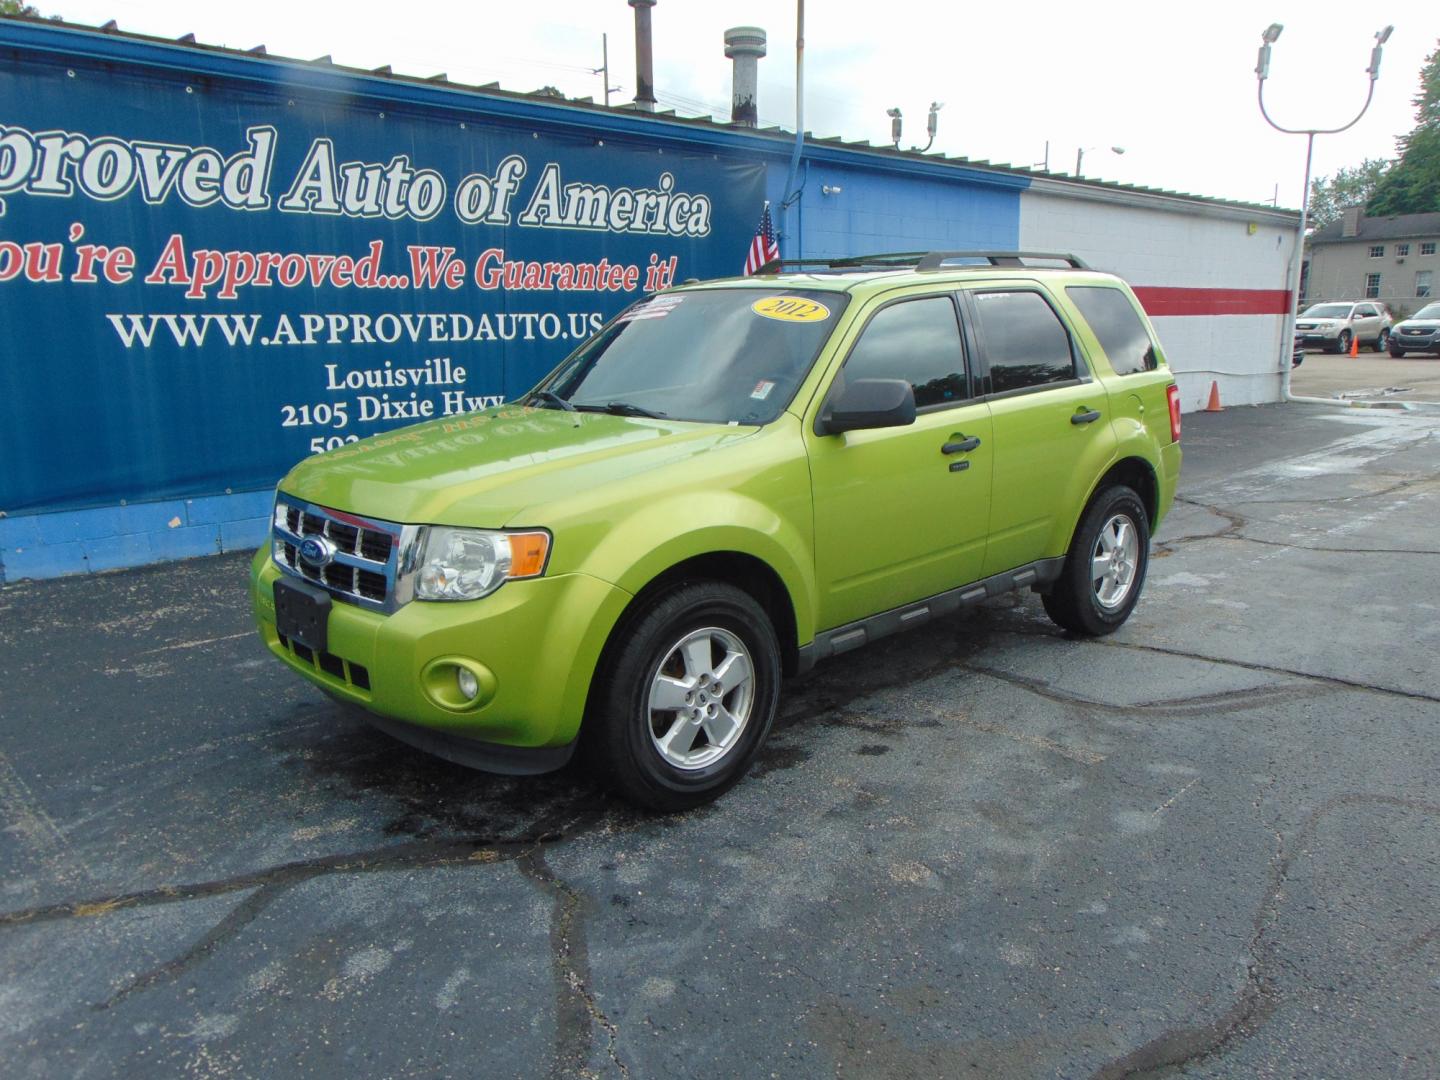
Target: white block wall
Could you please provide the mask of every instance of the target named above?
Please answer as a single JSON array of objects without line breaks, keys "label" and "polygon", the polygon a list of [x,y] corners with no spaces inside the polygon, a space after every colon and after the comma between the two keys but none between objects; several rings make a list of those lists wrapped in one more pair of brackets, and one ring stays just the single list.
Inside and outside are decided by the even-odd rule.
[{"label": "white block wall", "polygon": [[[1021,196],[1020,249],[1075,253],[1097,269],[1115,272],[1134,286],[1265,291],[1287,289],[1298,226],[1297,215],[1238,208],[1042,181]],[[1280,377],[1285,315],[1206,314],[1151,317],[1170,365],[1175,372],[1186,412],[1207,405],[1212,381],[1217,383],[1223,405],[1253,404],[1280,401]]]}]

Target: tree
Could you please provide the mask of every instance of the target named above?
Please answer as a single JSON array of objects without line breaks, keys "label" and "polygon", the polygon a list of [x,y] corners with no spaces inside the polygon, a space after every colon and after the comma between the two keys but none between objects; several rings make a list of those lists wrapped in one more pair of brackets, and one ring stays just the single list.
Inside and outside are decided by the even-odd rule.
[{"label": "tree", "polygon": [[1383,177],[1367,207],[1367,215],[1378,216],[1434,212],[1440,211],[1440,46],[1427,57],[1421,71],[1420,90],[1415,99],[1417,125],[1409,134],[1396,141],[1401,156],[1395,166]]},{"label": "tree", "polygon": [[1337,169],[1333,177],[1321,177],[1312,179],[1308,215],[1310,227],[1320,228],[1338,219],[1345,207],[1367,204],[1374,194],[1378,184],[1394,163],[1386,159],[1365,159],[1359,166]]},{"label": "tree", "polygon": [[37,9],[30,5],[22,3],[18,0],[0,0],[0,15],[17,15],[33,17],[39,17],[40,13]]}]

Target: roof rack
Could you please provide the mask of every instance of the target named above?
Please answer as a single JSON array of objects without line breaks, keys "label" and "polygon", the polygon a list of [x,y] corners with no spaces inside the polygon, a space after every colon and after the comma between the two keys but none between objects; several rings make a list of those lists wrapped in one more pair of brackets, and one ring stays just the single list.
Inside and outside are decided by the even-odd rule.
[{"label": "roof rack", "polygon": [[1090,267],[1075,254],[1064,253],[1016,251],[936,251],[925,254],[915,268],[921,271],[940,269],[945,263],[963,260],[983,260],[996,267],[1029,267],[1031,263],[1026,260],[1062,263],[1071,268],[1084,270]]},{"label": "roof rack", "polygon": [[1088,265],[1076,255],[1068,253],[1009,251],[930,251],[926,252],[893,252],[830,258],[774,259],[762,265],[756,273],[762,275],[776,274],[791,268],[817,266],[832,270],[897,269],[912,267],[918,271],[930,271],[944,268],[947,264],[961,261],[984,262],[993,267],[1018,267],[1041,268],[1032,266],[1032,262],[1061,263],[1073,269],[1089,269]]}]

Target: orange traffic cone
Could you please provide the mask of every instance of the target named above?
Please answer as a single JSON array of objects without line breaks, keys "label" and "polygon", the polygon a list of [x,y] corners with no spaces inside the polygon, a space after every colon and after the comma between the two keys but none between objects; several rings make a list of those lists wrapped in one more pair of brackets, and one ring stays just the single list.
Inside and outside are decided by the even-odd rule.
[{"label": "orange traffic cone", "polygon": [[1212,386],[1209,397],[1208,403],[1204,411],[1213,413],[1222,411],[1218,387],[1218,381],[1212,381]]},{"label": "orange traffic cone", "polygon": [[1352,358],[1358,358],[1359,352],[1359,348],[1358,335],[1352,335],[1351,343],[1348,355]]}]

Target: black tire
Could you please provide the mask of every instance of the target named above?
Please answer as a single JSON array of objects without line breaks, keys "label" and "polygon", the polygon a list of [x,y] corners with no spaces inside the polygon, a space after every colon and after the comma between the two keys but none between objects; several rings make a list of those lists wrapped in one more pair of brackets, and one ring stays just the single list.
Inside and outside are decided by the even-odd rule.
[{"label": "black tire", "polygon": [[1388,329],[1382,329],[1372,347],[1373,351],[1378,354],[1387,351],[1389,346],[1390,332]]},{"label": "black tire", "polygon": [[[1063,629],[1087,636],[1103,636],[1119,628],[1128,618],[1140,596],[1148,567],[1150,541],[1148,517],[1140,497],[1128,486],[1116,484],[1097,492],[1083,515],[1075,533],[1060,577],[1043,597],[1044,607],[1050,618]],[[1101,597],[1109,590],[1108,579],[1093,577],[1093,561],[1102,547],[1102,532],[1110,530],[1118,519],[1133,529],[1135,548],[1128,588],[1108,602]]]},{"label": "black tire", "polygon": [[1389,346],[1388,351],[1390,356],[1397,359],[1402,358],[1406,355],[1406,351],[1392,343]]},{"label": "black tire", "polygon": [[[781,675],[780,650],[776,634],[764,609],[748,593],[717,581],[685,583],[654,597],[618,627],[601,660],[581,736],[587,758],[600,779],[627,800],[644,808],[667,812],[688,809],[714,800],[742,777],[770,731],[776,713]],[[722,688],[719,698],[703,695],[705,677],[689,672],[691,656],[682,655],[679,644],[693,638],[698,653],[708,648],[712,661],[709,686],[726,661],[742,651],[749,660],[750,678]],[[681,768],[656,741],[688,723],[699,748],[688,751],[696,763]],[[676,710],[652,710],[651,692],[665,678],[668,685],[698,680],[686,705]],[[695,709],[721,710],[720,723],[740,710],[747,682],[749,687],[744,719],[727,745],[712,740],[712,726]],[[668,753],[683,757],[688,750],[675,746]],[[714,760],[702,760],[713,750]]]},{"label": "black tire", "polygon": [[1327,348],[1327,352],[1343,354],[1348,353],[1350,348],[1352,337],[1351,331],[1345,330],[1339,334],[1333,347]]}]

